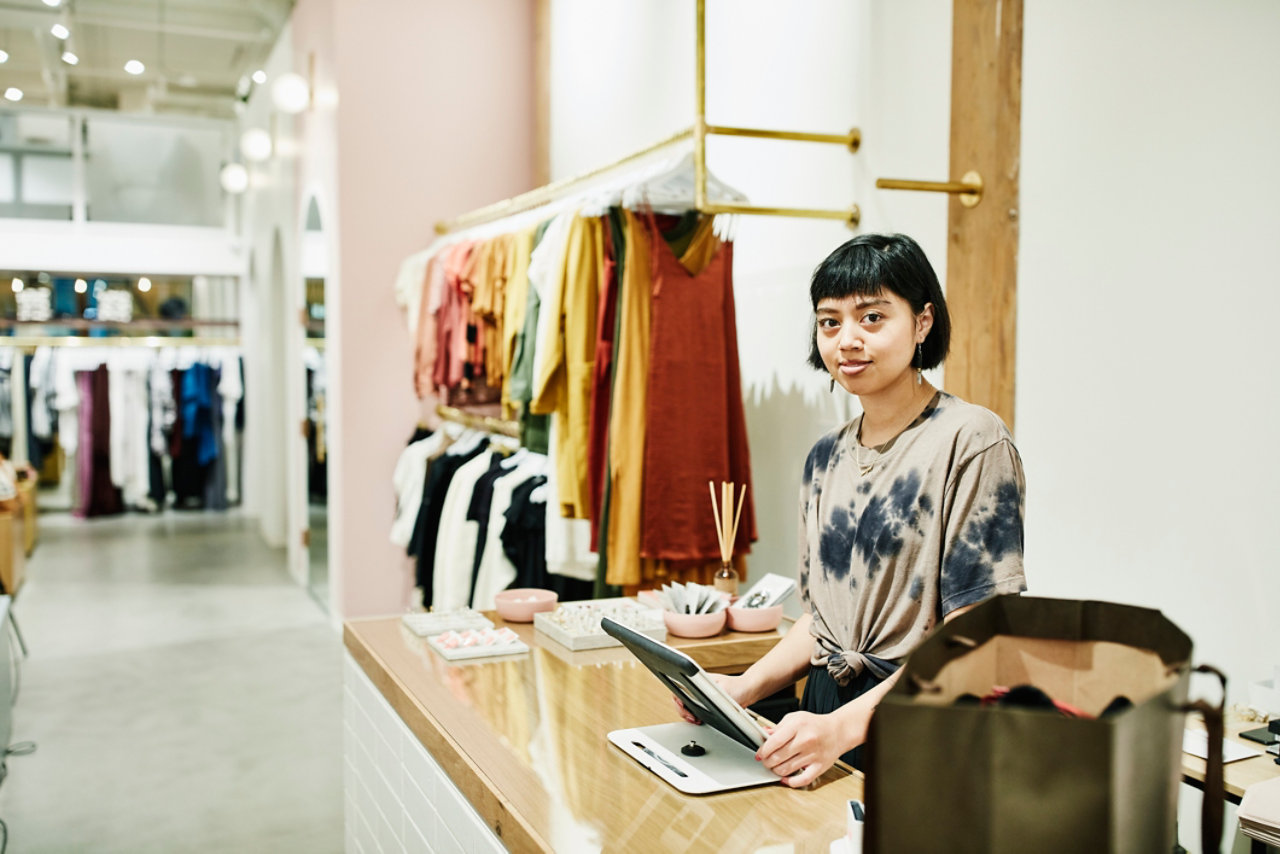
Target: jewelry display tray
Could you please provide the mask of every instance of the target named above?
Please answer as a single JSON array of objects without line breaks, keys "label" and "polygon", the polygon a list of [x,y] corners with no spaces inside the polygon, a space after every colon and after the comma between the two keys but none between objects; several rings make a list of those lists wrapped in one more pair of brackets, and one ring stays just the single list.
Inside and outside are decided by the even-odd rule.
[{"label": "jewelry display tray", "polygon": [[[629,627],[646,636],[659,641],[665,641],[667,634],[661,611],[638,604],[632,598],[615,598],[564,603],[557,609],[596,611],[601,616],[610,616],[617,620],[621,614]],[[557,623],[549,611],[534,614],[535,629],[570,650],[578,651],[621,646],[620,642],[607,634],[597,625],[592,633],[571,633]]]}]

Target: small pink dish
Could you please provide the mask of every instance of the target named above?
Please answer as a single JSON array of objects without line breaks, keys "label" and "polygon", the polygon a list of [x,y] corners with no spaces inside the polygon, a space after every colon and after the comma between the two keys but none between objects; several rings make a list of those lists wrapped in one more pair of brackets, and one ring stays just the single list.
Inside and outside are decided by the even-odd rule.
[{"label": "small pink dish", "polygon": [[747,608],[731,606],[727,609],[728,615],[728,626],[732,631],[751,632],[762,632],[775,630],[780,623],[783,613],[783,606],[780,604],[769,607],[755,608]]},{"label": "small pink dish", "polygon": [[534,588],[515,588],[501,591],[494,596],[495,607],[500,617],[507,622],[527,623],[532,622],[536,613],[551,611],[557,606],[558,594],[549,590]]},{"label": "small pink dish", "polygon": [[663,616],[666,627],[671,634],[681,637],[692,638],[698,638],[709,637],[717,634],[724,628],[727,617],[727,612],[724,608],[719,611],[708,614],[693,614],[679,613],[667,610],[663,610]]}]

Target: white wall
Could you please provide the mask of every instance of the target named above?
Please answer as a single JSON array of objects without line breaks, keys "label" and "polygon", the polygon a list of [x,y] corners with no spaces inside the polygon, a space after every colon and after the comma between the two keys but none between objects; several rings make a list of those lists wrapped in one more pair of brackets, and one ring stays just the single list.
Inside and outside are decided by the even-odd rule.
[{"label": "white wall", "polygon": [[[710,0],[707,5],[707,118],[713,124],[834,132],[863,127],[864,144],[856,156],[837,146],[716,138],[708,141],[708,165],[718,178],[746,193],[754,204],[826,208],[863,207],[863,229],[910,232],[945,273],[946,201],[873,191],[875,176],[943,177],[948,165],[950,58],[950,5],[946,0],[781,6],[762,0]],[[794,519],[802,464],[814,439],[856,412],[856,403],[845,393],[830,394],[826,378],[806,367],[810,314],[807,283],[814,266],[853,233],[841,223],[743,216],[736,226],[735,280],[741,360],[760,539],[749,562],[750,580],[768,572],[794,573],[798,546]],[[552,0],[551,151],[553,178],[562,178],[608,162],[693,124],[695,104],[695,6],[686,0],[643,3]]]},{"label": "white wall", "polygon": [[1280,133],[1280,5],[1264,0],[1212,3],[1133,0],[1121,6],[1100,1],[1067,4],[1027,0],[1024,45],[1022,227],[1020,256],[1017,424],[1028,477],[1028,558],[1036,593],[1103,598],[1158,607],[1194,638],[1197,657],[1228,671],[1233,699],[1245,699],[1247,682],[1268,677],[1280,657],[1280,628],[1274,594],[1280,562],[1271,531],[1279,510],[1280,451],[1276,444],[1280,394],[1270,346],[1280,303],[1274,248],[1280,231],[1280,163],[1273,146]]}]

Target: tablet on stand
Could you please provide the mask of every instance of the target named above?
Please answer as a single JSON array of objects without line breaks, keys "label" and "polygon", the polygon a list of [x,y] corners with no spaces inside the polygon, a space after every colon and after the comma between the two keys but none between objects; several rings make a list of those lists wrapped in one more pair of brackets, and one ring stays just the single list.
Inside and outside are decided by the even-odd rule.
[{"label": "tablet on stand", "polygon": [[764,729],[691,658],[671,647],[605,617],[601,620],[601,628],[628,648],[704,725],[681,722],[612,731],[607,736],[612,743],[679,791],[691,794],[705,794],[777,782],[781,779],[753,758],[756,750],[768,736]]}]

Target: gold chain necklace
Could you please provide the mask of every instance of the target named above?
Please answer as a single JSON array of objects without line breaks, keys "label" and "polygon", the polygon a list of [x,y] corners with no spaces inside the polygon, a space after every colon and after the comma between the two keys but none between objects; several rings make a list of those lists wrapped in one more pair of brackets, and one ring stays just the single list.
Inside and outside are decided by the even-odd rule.
[{"label": "gold chain necklace", "polygon": [[[861,476],[867,476],[879,461],[883,455],[869,448],[876,455],[870,461],[864,462],[860,453],[863,446],[861,442],[862,422],[860,420],[858,430],[853,440],[853,457]],[[920,412],[916,412],[902,429],[895,432],[890,440],[884,444],[894,441],[901,433],[911,426],[920,415]],[[929,397],[930,402],[937,392],[934,390]],[[865,413],[862,419],[865,420]]]},{"label": "gold chain necklace", "polygon": [[860,441],[861,425],[860,422],[858,433],[854,438],[853,449],[854,460],[859,470],[860,476],[866,477],[875,465],[878,460],[878,456],[872,458],[870,462],[863,462],[860,452],[862,446]]}]

